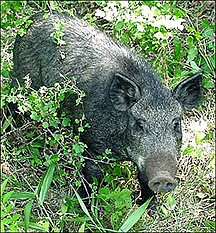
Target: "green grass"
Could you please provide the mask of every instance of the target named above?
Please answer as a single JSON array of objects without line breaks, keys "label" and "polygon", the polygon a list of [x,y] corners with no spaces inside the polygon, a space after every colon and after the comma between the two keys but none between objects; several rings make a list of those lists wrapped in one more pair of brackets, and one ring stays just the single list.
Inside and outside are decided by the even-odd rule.
[{"label": "green grass", "polygon": [[[154,1],[138,2],[131,1],[127,7],[123,2],[108,3],[100,2],[40,1],[1,1],[2,16],[1,45],[1,109],[2,113],[1,142],[1,231],[13,232],[34,230],[40,232],[57,231],[75,231],[83,232],[88,229],[99,232],[114,231],[124,232],[128,231],[145,232],[214,232],[215,228],[215,180],[214,95],[215,43],[214,39],[215,29],[214,1],[197,2],[183,1],[167,1],[163,3]],[[84,93],[76,88],[75,80],[66,80],[64,85],[58,85],[40,92],[33,91],[28,95],[29,86],[27,81],[25,88],[10,89],[10,77],[13,66],[12,57],[12,49],[16,34],[24,35],[31,22],[28,17],[40,9],[47,11],[51,9],[64,10],[80,14],[93,25],[97,25],[102,29],[118,40],[133,47],[149,60],[160,74],[167,86],[174,87],[179,81],[200,70],[204,70],[203,87],[203,100],[199,109],[185,114],[183,124],[184,134],[182,150],[182,154],[178,159],[178,168],[177,178],[179,185],[171,194],[157,194],[159,205],[157,213],[151,218],[146,212],[147,203],[140,207],[135,204],[140,194],[136,168],[133,164],[128,162],[118,163],[109,161],[106,155],[110,153],[109,149],[99,158],[110,165],[104,170],[105,176],[99,191],[92,194],[90,208],[87,208],[77,191],[83,181],[81,173],[81,169],[85,158],[82,154],[87,146],[80,141],[79,134],[75,135],[73,131],[73,123],[63,113],[60,117],[56,113],[67,92],[77,96],[77,104],[81,103]],[[178,29],[170,29],[166,24],[159,27],[154,26],[151,22],[135,21],[133,17],[140,19],[142,8],[154,10],[155,17],[169,15],[184,19],[182,31]],[[14,122],[7,107],[10,102],[19,103],[19,109],[24,115],[18,122]],[[84,132],[89,126],[84,116],[76,121],[80,132]],[[61,31],[58,26],[53,38],[57,43],[63,43]],[[118,10],[118,18],[109,14]],[[97,190],[97,184],[92,185],[93,190]]]}]

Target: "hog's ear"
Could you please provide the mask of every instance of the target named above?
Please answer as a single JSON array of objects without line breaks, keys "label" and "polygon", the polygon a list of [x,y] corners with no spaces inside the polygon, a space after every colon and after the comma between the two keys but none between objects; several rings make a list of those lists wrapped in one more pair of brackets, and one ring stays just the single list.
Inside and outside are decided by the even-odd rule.
[{"label": "hog's ear", "polygon": [[191,109],[197,107],[201,99],[202,93],[202,84],[201,86],[202,78],[202,73],[198,73],[187,79],[178,84],[173,91],[173,93],[176,99],[181,103],[182,107],[186,110]]},{"label": "hog's ear", "polygon": [[124,111],[128,109],[129,108],[141,98],[141,94],[140,89],[137,84],[136,84],[132,81],[126,77],[121,74],[117,73],[116,73],[110,87],[110,98],[113,105],[117,110]]}]

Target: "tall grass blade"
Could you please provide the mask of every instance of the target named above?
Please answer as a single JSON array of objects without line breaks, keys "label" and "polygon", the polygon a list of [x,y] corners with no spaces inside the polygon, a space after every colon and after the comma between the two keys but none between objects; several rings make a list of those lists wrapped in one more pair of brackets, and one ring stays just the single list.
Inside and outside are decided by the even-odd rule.
[{"label": "tall grass blade", "polygon": [[118,231],[119,232],[128,232],[138,221],[142,215],[146,210],[151,200],[152,199],[149,199],[127,218]]},{"label": "tall grass blade", "polygon": [[29,228],[29,222],[31,210],[33,202],[33,200],[32,200],[25,206],[24,213],[24,226],[25,232],[27,232]]},{"label": "tall grass blade", "polygon": [[77,198],[80,205],[85,214],[89,217],[91,221],[95,224],[93,219],[90,214],[87,208],[86,207],[86,206],[82,200],[80,196],[75,189],[73,189]]},{"label": "tall grass blade", "polygon": [[2,129],[2,132],[3,134],[11,123],[13,119],[12,116],[9,116],[8,119],[6,119],[3,125],[1,131]]},{"label": "tall grass blade", "polygon": [[[41,232],[49,232],[49,228],[45,226],[41,225],[37,223],[35,223],[29,222],[29,229],[33,229],[38,231]],[[21,222],[19,222],[16,224],[20,227],[25,227],[25,223],[20,221]]]},{"label": "tall grass blade", "polygon": [[100,226],[97,225],[92,217],[89,212],[85,204],[82,200],[80,196],[75,189],[73,189],[80,205],[85,214],[89,217],[91,221],[100,231],[104,232],[105,230],[99,221],[98,222]]},{"label": "tall grass blade", "polygon": [[78,233],[79,232],[85,232],[85,228],[86,222],[84,222],[79,229]]},{"label": "tall grass blade", "polygon": [[42,204],[44,202],[45,198],[46,195],[49,189],[50,185],[51,184],[53,175],[55,168],[56,165],[53,162],[48,169],[44,177],[41,187],[39,195],[39,204]]},{"label": "tall grass blade", "polygon": [[1,197],[2,199],[2,203],[5,204],[6,204],[11,197],[13,195],[14,191],[10,191],[6,193]]},{"label": "tall grass blade", "polygon": [[18,199],[30,199],[34,197],[35,195],[35,193],[31,192],[14,192],[12,196],[11,197],[11,198]]},{"label": "tall grass blade", "polygon": [[1,185],[1,196],[3,194],[7,183],[9,179],[9,177],[3,181]]}]

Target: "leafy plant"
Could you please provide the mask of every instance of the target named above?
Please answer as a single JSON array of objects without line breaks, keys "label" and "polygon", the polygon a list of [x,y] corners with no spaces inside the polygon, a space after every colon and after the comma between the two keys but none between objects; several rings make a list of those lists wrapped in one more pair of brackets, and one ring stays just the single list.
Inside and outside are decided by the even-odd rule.
[{"label": "leafy plant", "polygon": [[12,195],[13,195],[14,191],[5,192],[7,191],[5,189],[9,178],[6,178],[1,185],[1,231],[4,232],[8,231],[15,232],[21,231],[17,223],[17,220],[21,218],[20,214],[14,213],[13,211],[15,203],[10,200]]}]

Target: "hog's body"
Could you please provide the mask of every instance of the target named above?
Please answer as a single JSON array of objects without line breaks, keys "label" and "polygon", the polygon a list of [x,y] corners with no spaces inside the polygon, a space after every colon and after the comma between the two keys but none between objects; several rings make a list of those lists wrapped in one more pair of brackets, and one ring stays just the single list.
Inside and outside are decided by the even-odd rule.
[{"label": "hog's body", "polygon": [[[78,19],[67,15],[54,13],[44,20],[41,13],[34,17],[34,22],[30,27],[28,32],[23,38],[17,37],[14,50],[14,65],[13,82],[16,86],[16,78],[22,85],[24,76],[29,74],[32,81],[32,87],[38,89],[42,86],[51,86],[62,79],[61,74],[69,78],[77,77],[77,86],[86,93],[82,110],[78,107],[74,108],[70,97],[62,107],[74,118],[80,117],[80,113],[83,112],[91,126],[82,136],[82,140],[88,145],[88,150],[94,159],[108,148],[112,149],[112,155],[120,160],[131,160],[138,166],[140,183],[142,192],[143,201],[154,195],[154,192],[169,192],[177,185],[174,179],[176,171],[176,156],[179,152],[181,141],[181,117],[184,110],[196,107],[201,95],[201,75],[196,75],[179,84],[172,92],[161,83],[154,72],[147,63],[129,49],[118,44],[101,32]],[[100,180],[100,165],[94,164],[91,160],[87,160],[83,172],[88,182],[92,182],[93,175]],[[64,33],[63,39],[66,43],[60,46],[52,42],[51,34],[55,31],[53,26],[60,21],[64,21],[65,27],[60,30]]]}]

